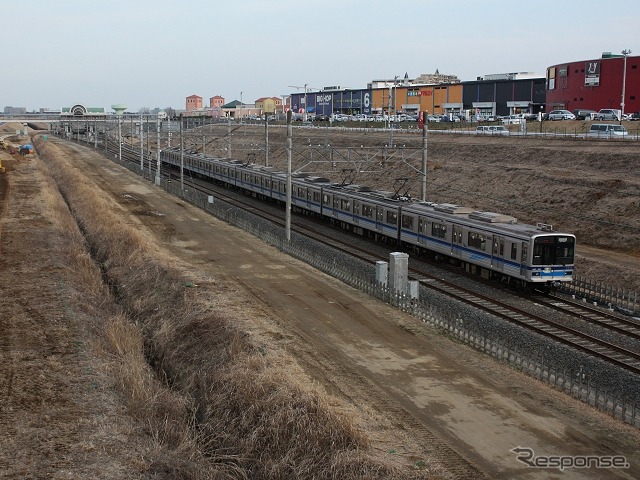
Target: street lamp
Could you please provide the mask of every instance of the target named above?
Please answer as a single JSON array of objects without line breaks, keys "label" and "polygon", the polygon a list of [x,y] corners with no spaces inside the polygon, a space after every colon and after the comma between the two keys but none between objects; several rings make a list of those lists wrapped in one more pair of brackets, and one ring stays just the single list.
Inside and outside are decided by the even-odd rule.
[{"label": "street lamp", "polygon": [[308,98],[308,88],[314,88],[309,86],[308,84],[304,84],[304,86],[293,86],[289,85],[289,88],[295,88],[299,90],[299,89],[304,88],[304,105],[305,103],[304,110],[304,116],[303,118],[306,122],[307,118],[308,106],[307,102]]},{"label": "street lamp", "polygon": [[624,113],[625,105],[625,99],[626,77],[626,73],[627,57],[632,51],[628,49],[626,49],[621,52],[624,58],[623,75],[622,91],[621,102],[621,112],[619,121],[621,125]]}]

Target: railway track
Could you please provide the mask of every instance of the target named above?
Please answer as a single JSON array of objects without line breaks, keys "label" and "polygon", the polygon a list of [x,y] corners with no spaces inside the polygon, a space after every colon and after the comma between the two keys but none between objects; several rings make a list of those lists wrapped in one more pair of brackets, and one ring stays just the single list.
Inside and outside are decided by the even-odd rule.
[{"label": "railway track", "polygon": [[545,306],[580,318],[584,321],[626,336],[640,342],[640,323],[619,315],[613,314],[598,308],[594,308],[585,303],[581,303],[556,294],[550,294],[546,296],[542,296],[528,297],[533,301]]},{"label": "railway track", "polygon": [[[566,325],[560,320],[554,320],[535,314],[435,277],[422,268],[411,267],[410,272],[412,280],[417,280],[426,287],[441,292],[449,297],[477,308],[526,329],[636,374],[640,375],[640,357],[639,348],[628,348]],[[637,324],[620,317],[589,309],[584,306],[555,298],[536,296],[532,300],[549,308],[561,311],[566,315],[585,321],[604,329],[629,337],[635,342],[640,340],[640,329]],[[259,203],[230,193],[222,188],[213,189],[211,184],[203,181],[199,183],[189,175],[188,180],[189,187],[210,195],[214,195],[235,207],[248,211],[270,222],[284,226],[283,212],[274,213]],[[373,250],[342,241],[334,235],[328,234],[317,228],[310,227],[308,223],[302,224],[300,219],[293,215],[292,220],[292,230],[321,242],[370,263],[380,260],[380,255]],[[139,164],[139,152],[123,150],[123,159]],[[172,169],[162,169],[161,175],[175,179],[180,178]],[[152,161],[151,170],[156,170]]]}]

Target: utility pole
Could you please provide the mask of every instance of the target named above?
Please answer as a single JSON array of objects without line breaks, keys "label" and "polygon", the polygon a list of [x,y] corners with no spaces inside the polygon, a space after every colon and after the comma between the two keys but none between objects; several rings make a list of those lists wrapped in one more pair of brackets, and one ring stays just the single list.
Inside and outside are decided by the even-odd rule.
[{"label": "utility pole", "polygon": [[229,115],[228,120],[228,125],[227,144],[227,159],[231,159],[231,134],[232,136],[231,129],[231,118]]},{"label": "utility pole", "polygon": [[422,141],[422,177],[421,200],[426,203],[427,172],[427,141],[428,119],[427,121],[428,112],[423,110],[422,115],[423,120]]},{"label": "utility pole", "polygon": [[157,160],[156,171],[155,184],[160,187],[160,171],[161,167],[160,150],[160,122],[158,117],[156,117],[157,141]]},{"label": "utility pole", "polygon": [[287,113],[287,140],[286,142],[287,158],[286,194],[286,205],[285,228],[285,238],[287,243],[290,243],[291,233],[291,215],[292,193],[291,191],[292,185],[292,112],[290,109]]},{"label": "utility pole", "polygon": [[143,116],[144,115],[140,114],[140,126],[139,124],[140,131],[139,135],[140,147],[140,170],[143,171],[144,169],[144,159],[143,146],[144,142],[143,137],[144,136],[143,131]]},{"label": "utility pole", "polygon": [[620,124],[622,124],[622,119],[624,114],[625,108],[625,98],[626,80],[627,60],[627,56],[632,53],[630,49],[626,49],[621,52],[624,57],[623,76],[621,104]]},{"label": "utility pole", "polygon": [[184,172],[183,168],[184,162],[184,147],[183,124],[183,114],[181,113],[179,117],[179,121],[180,123],[179,127],[180,145],[180,176],[181,192],[184,191]]},{"label": "utility pole", "polygon": [[[304,86],[295,86],[289,85],[289,88],[304,89],[304,105],[305,103],[304,110],[304,118],[305,122],[307,120],[308,104],[308,90],[309,86],[308,84],[304,84]],[[309,87],[312,88],[314,87]]]},{"label": "utility pole", "polygon": [[268,115],[265,114],[265,166],[269,166],[269,130]]},{"label": "utility pole", "polygon": [[118,159],[120,163],[122,160],[122,117],[118,115],[118,133],[119,153]]}]

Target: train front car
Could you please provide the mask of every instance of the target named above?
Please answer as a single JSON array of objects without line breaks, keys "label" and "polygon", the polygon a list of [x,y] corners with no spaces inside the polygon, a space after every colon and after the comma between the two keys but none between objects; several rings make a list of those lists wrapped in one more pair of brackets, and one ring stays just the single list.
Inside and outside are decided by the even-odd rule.
[{"label": "train front car", "polygon": [[547,289],[557,287],[560,283],[572,281],[574,269],[575,239],[573,234],[555,233],[541,233],[532,235],[531,240],[532,247],[527,259],[527,281],[536,284],[544,285]]}]

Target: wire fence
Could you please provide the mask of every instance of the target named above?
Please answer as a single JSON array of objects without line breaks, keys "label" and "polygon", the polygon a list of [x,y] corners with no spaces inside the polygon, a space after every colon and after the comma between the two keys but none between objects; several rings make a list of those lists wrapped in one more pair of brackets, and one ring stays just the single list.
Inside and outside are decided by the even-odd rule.
[{"label": "wire fence", "polygon": [[605,284],[576,276],[571,283],[563,284],[560,288],[561,291],[583,299],[586,301],[595,302],[607,306],[611,309],[616,309],[628,315],[639,315],[638,293],[636,291],[626,290],[622,288]]}]

